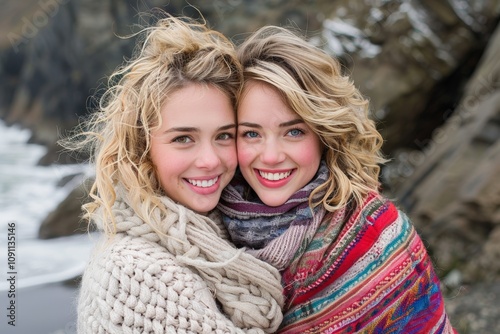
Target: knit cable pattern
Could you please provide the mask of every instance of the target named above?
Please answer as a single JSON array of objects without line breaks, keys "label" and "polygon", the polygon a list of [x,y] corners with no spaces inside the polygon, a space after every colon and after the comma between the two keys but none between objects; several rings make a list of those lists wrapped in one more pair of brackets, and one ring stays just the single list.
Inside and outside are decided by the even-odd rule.
[{"label": "knit cable pattern", "polygon": [[113,211],[116,221],[117,233],[125,233],[130,236],[142,238],[151,242],[157,243],[166,248],[180,263],[184,264],[200,275],[205,281],[229,318],[239,328],[262,328],[267,332],[275,332],[281,323],[282,317],[281,308],[283,304],[283,295],[279,272],[272,266],[255,258],[241,249],[237,249],[225,240],[220,238],[218,233],[219,229],[215,223],[208,218],[197,214],[176,203],[165,197],[161,199],[168,211],[166,216],[160,214],[160,210],[156,210],[151,213],[151,220],[162,224],[156,224],[160,230],[158,234],[150,225],[145,223],[135,213],[126,201],[126,194],[122,189],[118,189],[116,202]]},{"label": "knit cable pattern", "polygon": [[177,334],[244,334],[265,334],[261,328],[242,329],[237,327],[218,309],[213,296],[200,276],[179,262],[159,244],[120,233],[110,240],[102,239],[83,276],[79,299],[78,320],[78,334],[162,334],[166,333]]}]

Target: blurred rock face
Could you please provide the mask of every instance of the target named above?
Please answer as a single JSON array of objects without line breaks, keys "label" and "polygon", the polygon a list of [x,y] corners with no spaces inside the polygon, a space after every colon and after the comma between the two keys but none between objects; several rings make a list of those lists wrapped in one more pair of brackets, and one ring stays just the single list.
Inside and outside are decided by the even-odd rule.
[{"label": "blurred rock face", "polygon": [[[199,17],[201,13],[211,26],[239,42],[245,38],[247,33],[267,24],[294,26],[306,32],[312,42],[340,59],[360,90],[371,100],[373,114],[386,141],[384,151],[395,161],[383,169],[384,188],[392,195],[396,195],[423,235],[443,275],[457,267],[468,277],[482,276],[500,250],[497,245],[499,216],[498,171],[499,103],[498,34],[491,38],[500,17],[500,2],[491,0],[456,1],[432,0],[369,1],[355,0],[283,1],[218,0],[212,1],[191,0],[189,6],[185,0],[145,0],[137,2],[99,0],[28,0],[20,2],[1,0],[0,26],[4,33],[0,40],[0,117],[10,123],[19,123],[33,130],[33,141],[49,146],[49,153],[40,163],[63,163],[71,159],[60,155],[55,142],[96,104],[89,96],[98,97],[105,85],[105,79],[123,60],[131,55],[134,39],[118,38],[139,30],[132,24],[147,23],[148,17],[139,17],[137,13],[159,7],[171,13]],[[77,218],[73,218],[74,227],[67,228],[69,222],[54,212],[44,224],[43,236],[57,236],[75,231],[79,227]],[[66,212],[62,217],[79,217],[79,212],[70,214]],[[472,263],[471,258],[483,256],[482,260]],[[500,268],[493,268],[496,278],[500,273]]]},{"label": "blurred rock face", "polygon": [[396,195],[409,212],[415,223],[420,229],[423,237],[431,246],[434,260],[442,271],[460,270],[465,281],[485,280],[494,281],[500,277],[500,264],[498,260],[500,253],[500,155],[500,62],[498,56],[500,52],[500,29],[497,28],[479,65],[465,88],[463,96],[455,111],[443,126],[435,130],[426,147],[421,151],[414,151],[409,153],[418,164],[412,167],[413,171],[406,179],[400,180]]}]

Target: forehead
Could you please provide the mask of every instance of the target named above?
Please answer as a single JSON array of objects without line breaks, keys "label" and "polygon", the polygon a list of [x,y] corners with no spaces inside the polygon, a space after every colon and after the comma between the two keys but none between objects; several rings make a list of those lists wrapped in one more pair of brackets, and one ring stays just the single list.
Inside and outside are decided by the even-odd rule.
[{"label": "forehead", "polygon": [[206,118],[234,118],[234,111],[229,97],[215,87],[198,84],[191,84],[173,92],[165,101],[161,109],[161,113],[164,123],[176,123],[180,122],[199,123],[206,122]]},{"label": "forehead", "polygon": [[268,124],[276,124],[293,119],[300,118],[286,103],[284,98],[278,90],[269,84],[260,81],[252,80],[246,84],[241,96],[237,112],[239,121],[244,121]]}]

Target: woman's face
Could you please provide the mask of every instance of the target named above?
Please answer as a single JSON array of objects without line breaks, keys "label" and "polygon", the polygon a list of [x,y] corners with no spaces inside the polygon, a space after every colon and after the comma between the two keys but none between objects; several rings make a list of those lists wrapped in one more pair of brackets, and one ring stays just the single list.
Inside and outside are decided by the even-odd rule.
[{"label": "woman's face", "polygon": [[319,167],[321,156],[321,146],[320,139],[302,119],[291,109],[284,102],[276,89],[269,85],[258,81],[250,81],[244,90],[238,111],[238,128],[237,145],[239,166],[244,177],[263,202],[269,206],[278,206],[286,202],[294,193],[312,180]]},{"label": "woman's face", "polygon": [[234,112],[229,98],[220,91],[214,87],[192,84],[172,93],[161,109],[162,126],[152,133],[150,155],[162,187],[168,197],[179,203],[197,212],[204,214],[213,209],[218,203],[222,190],[230,181],[234,174],[237,164],[235,140],[236,125]]}]

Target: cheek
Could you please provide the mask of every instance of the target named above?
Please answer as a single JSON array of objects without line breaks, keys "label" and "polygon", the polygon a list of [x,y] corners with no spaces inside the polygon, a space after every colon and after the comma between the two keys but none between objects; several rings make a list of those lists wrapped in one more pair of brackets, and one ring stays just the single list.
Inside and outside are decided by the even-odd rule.
[{"label": "cheek", "polygon": [[180,174],[181,174],[185,167],[182,160],[178,159],[165,159],[161,161],[156,165],[156,168],[162,179],[167,182],[171,179],[176,177]]},{"label": "cheek", "polygon": [[173,196],[174,186],[177,182],[173,181],[178,174],[176,170],[171,168],[176,163],[164,164],[166,163],[159,162],[153,166],[155,166],[156,177],[165,193],[170,196]]},{"label": "cheek", "polygon": [[226,164],[228,167],[228,169],[236,170],[238,163],[237,157],[236,150],[232,150],[227,156],[225,159]]},{"label": "cheek", "polygon": [[222,164],[226,166],[229,170],[235,170],[238,164],[237,157],[236,147],[237,146],[233,145],[231,146],[225,147],[219,154]]},{"label": "cheek", "polygon": [[255,153],[250,147],[244,144],[238,144],[237,155],[238,163],[240,167],[241,168],[245,168],[249,166],[254,159],[256,154]]},{"label": "cheek", "polygon": [[[301,165],[305,166],[318,165],[321,159],[321,152],[320,143],[315,140],[314,140],[299,146],[294,149],[294,153],[297,162]],[[316,167],[318,166],[311,166]]]}]

